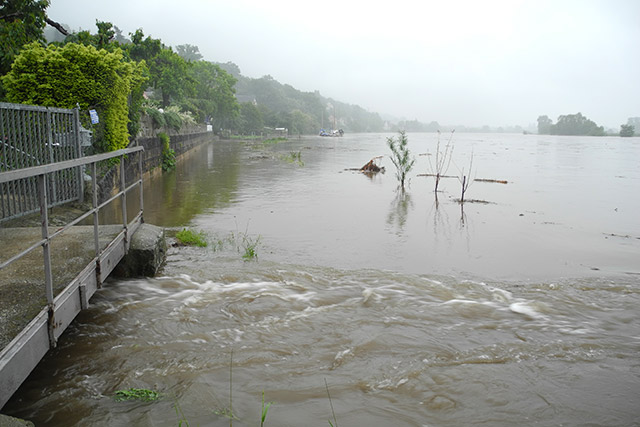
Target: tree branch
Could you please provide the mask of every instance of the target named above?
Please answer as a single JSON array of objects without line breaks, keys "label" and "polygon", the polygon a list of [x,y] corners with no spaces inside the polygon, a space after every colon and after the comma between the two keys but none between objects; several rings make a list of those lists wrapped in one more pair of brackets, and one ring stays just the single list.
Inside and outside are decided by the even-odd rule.
[{"label": "tree branch", "polygon": [[47,24],[55,28],[62,34],[66,36],[70,35],[69,34],[65,28],[60,24],[52,20],[47,16],[45,18]]}]

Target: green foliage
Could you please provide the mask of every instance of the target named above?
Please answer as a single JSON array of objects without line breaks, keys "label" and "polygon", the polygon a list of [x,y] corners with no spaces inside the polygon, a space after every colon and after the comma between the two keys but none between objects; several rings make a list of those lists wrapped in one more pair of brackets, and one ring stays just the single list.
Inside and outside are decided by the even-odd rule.
[{"label": "green foliage", "polygon": [[621,127],[619,135],[622,137],[633,137],[635,133],[635,129],[633,125],[628,125],[623,124]]},{"label": "green foliage", "polygon": [[262,392],[262,403],[261,422],[261,427],[263,427],[266,419],[267,413],[270,407],[273,403],[274,402],[270,402],[265,405],[264,394],[264,389]]},{"label": "green foliage", "polygon": [[237,81],[233,76],[225,71],[218,65],[205,61],[199,61],[190,64],[188,71],[188,76],[193,85],[189,101],[193,107],[192,111],[199,121],[211,122],[215,129],[226,128],[233,123],[239,112],[239,106],[235,94],[235,85]]},{"label": "green foliage", "polygon": [[245,234],[242,238],[242,247],[244,251],[242,258],[246,261],[257,259],[258,256],[257,251],[257,247],[260,241],[260,235],[256,238],[252,238],[248,237],[245,232]]},{"label": "green foliage", "polygon": [[275,128],[280,127],[287,127],[292,133],[309,134],[316,134],[323,125],[327,128],[332,128],[335,114],[336,128],[342,128],[349,132],[378,132],[383,130],[384,122],[378,114],[369,112],[361,107],[347,104],[323,97],[317,92],[302,92],[289,85],[280,83],[270,76],[266,76],[256,79],[241,76],[239,68],[233,63],[217,64],[237,78],[236,91],[239,99],[255,99],[263,121],[264,126]]},{"label": "green foliage", "polygon": [[115,397],[115,401],[141,400],[139,401],[155,401],[159,399],[160,395],[158,392],[147,389],[131,388],[127,390],[120,390],[116,391]]},{"label": "green foliage", "polygon": [[387,143],[392,152],[391,158],[392,162],[396,168],[396,176],[402,189],[404,189],[405,180],[407,175],[413,167],[415,163],[415,158],[411,158],[409,149],[408,148],[408,139],[404,131],[400,131],[397,141],[394,137],[387,138]]},{"label": "green foliage", "polygon": [[553,124],[551,120],[546,116],[540,116],[538,119],[538,134],[565,135],[592,136],[601,136],[605,135],[603,126],[599,126],[594,122],[585,117],[580,113],[575,114],[559,116],[556,124]]},{"label": "green foliage", "polygon": [[158,39],[154,39],[149,36],[145,38],[142,29],[137,29],[134,33],[130,33],[131,39],[131,44],[127,45],[126,48],[128,54],[131,59],[135,61],[149,61],[158,55],[162,49],[162,42]]},{"label": "green foliage", "polygon": [[271,144],[276,144],[282,142],[286,142],[288,139],[285,137],[279,137],[277,138],[272,138],[262,141],[262,143],[266,145]]},{"label": "green foliage", "polygon": [[165,133],[162,132],[157,135],[163,145],[162,156],[162,171],[169,171],[175,168],[176,161],[175,156],[175,151],[170,148],[170,137]]},{"label": "green foliage", "polygon": [[93,127],[95,137],[94,146],[98,151],[110,151],[126,147],[128,143],[128,99],[132,89],[140,87],[144,82],[141,65],[125,61],[119,48],[112,52],[74,43],[67,44],[61,47],[51,46],[44,48],[35,42],[26,46],[16,59],[10,72],[2,78],[7,91],[7,99],[11,102],[63,108],[74,108],[77,104],[83,113],[82,118],[85,127],[90,127],[87,110],[96,109],[101,122]]},{"label": "green foliage", "polygon": [[538,126],[538,134],[550,134],[553,123],[551,119],[546,115],[542,115],[544,116],[539,116],[537,120]]},{"label": "green foliage", "polygon": [[168,127],[169,127],[177,132],[181,129],[183,122],[181,116],[175,111],[168,110],[164,112],[164,119]]},{"label": "green foliage", "polygon": [[169,49],[162,49],[156,56],[146,61],[149,65],[151,82],[155,88],[160,90],[162,95],[162,106],[167,107],[173,101],[178,102],[183,99],[187,86],[187,74],[188,64],[178,55]]},{"label": "green foliage", "polygon": [[160,128],[166,126],[165,116],[164,115],[161,111],[156,108],[152,107],[146,107],[144,111],[151,118],[154,125],[155,126]]},{"label": "green foliage", "polygon": [[241,133],[246,134],[259,133],[263,130],[264,124],[261,112],[252,102],[247,102],[240,104],[240,112],[238,120],[238,129]]},{"label": "green foliage", "polygon": [[297,151],[299,152],[291,152],[287,155],[281,156],[281,159],[289,163],[293,163],[296,162],[300,166],[304,166],[304,162],[301,157],[301,151]]},{"label": "green foliage", "polygon": [[198,61],[202,59],[202,55],[200,54],[198,46],[187,44],[179,45],[175,46],[177,54],[181,56],[185,61],[189,62],[193,62]]},{"label": "green foliage", "polygon": [[50,0],[0,0],[0,75],[6,74],[10,69],[15,58],[19,53],[23,46],[32,42],[40,42],[44,41],[43,34],[43,30],[46,24],[46,15],[45,10],[50,4]]},{"label": "green foliage", "polygon": [[190,229],[184,229],[176,234],[176,238],[178,239],[181,244],[191,246],[206,247],[207,245],[206,237],[204,232],[195,232]]}]

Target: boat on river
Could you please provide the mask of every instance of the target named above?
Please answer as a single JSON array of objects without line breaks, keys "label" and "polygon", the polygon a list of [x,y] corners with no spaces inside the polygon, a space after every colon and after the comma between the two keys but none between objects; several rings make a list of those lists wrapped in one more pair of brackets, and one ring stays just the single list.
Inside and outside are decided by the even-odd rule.
[{"label": "boat on river", "polygon": [[328,131],[324,129],[321,129],[319,135],[319,136],[328,137],[341,137],[344,135],[344,131],[341,129]]}]

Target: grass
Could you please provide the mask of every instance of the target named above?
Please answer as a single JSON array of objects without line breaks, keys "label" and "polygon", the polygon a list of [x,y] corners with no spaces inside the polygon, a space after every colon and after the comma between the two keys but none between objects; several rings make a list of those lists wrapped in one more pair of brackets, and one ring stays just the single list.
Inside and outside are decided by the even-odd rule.
[{"label": "grass", "polygon": [[284,161],[288,162],[289,163],[293,163],[298,162],[296,163],[300,166],[304,166],[304,163],[301,157],[301,151],[295,152],[291,151],[293,152],[288,152],[290,153],[286,155],[282,155],[280,158]]},{"label": "grass", "polygon": [[242,248],[244,251],[242,257],[245,261],[249,261],[257,258],[258,256],[257,251],[257,247],[260,241],[260,235],[256,238],[250,238],[245,234],[242,238]]},{"label": "grass", "polygon": [[268,402],[265,407],[265,401],[264,396],[265,394],[263,389],[262,394],[262,402],[261,423],[261,427],[263,427],[267,414],[268,411],[273,402]]},{"label": "grass", "polygon": [[277,138],[272,138],[262,141],[263,144],[276,144],[278,143],[287,141],[287,138],[285,137],[279,137]]},{"label": "grass", "polygon": [[176,237],[181,245],[191,246],[206,247],[207,245],[206,237],[204,232],[196,232],[190,229],[185,228],[177,233]]},{"label": "grass", "polygon": [[135,388],[131,388],[127,390],[120,390],[116,391],[115,398],[116,401],[123,401],[136,400],[149,402],[150,401],[155,401],[160,398],[160,394],[154,390]]}]

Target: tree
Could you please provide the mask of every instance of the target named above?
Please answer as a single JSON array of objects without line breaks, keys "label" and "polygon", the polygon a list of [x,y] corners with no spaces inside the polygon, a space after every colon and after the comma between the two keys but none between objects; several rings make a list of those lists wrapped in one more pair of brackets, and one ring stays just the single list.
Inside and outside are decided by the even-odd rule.
[{"label": "tree", "polygon": [[397,140],[392,137],[387,138],[387,143],[392,152],[391,158],[392,162],[396,168],[396,176],[400,184],[401,189],[404,191],[406,177],[412,168],[415,162],[415,158],[411,158],[409,149],[407,148],[408,140],[405,131],[400,131]]},{"label": "tree", "polygon": [[45,11],[49,4],[49,0],[0,0],[0,75],[6,74],[10,69],[15,57],[17,56],[24,45],[36,41],[44,42],[43,30],[46,24],[46,16]]},{"label": "tree", "polygon": [[4,75],[9,71],[14,59],[19,53],[23,46],[32,42],[44,42],[43,30],[47,24],[57,29],[61,33],[67,36],[67,31],[58,23],[48,18],[46,11],[50,4],[50,0],[0,0],[0,75]]},{"label": "tree", "polygon": [[239,116],[240,124],[240,131],[245,134],[258,133],[262,131],[264,124],[260,110],[251,102],[247,102],[240,104],[240,112]]},{"label": "tree", "polygon": [[556,124],[552,126],[551,133],[557,135],[579,135],[600,136],[604,136],[604,128],[598,125],[584,116],[580,113],[570,115],[560,115]]},{"label": "tree", "polygon": [[543,115],[538,117],[537,121],[538,125],[538,134],[543,135],[543,134],[547,135],[551,133],[551,129],[553,125],[553,123],[551,119],[546,115]]},{"label": "tree", "polygon": [[188,44],[178,45],[174,48],[176,48],[176,53],[182,57],[185,61],[190,62],[195,62],[200,60],[203,58],[199,51],[199,48],[196,46]]},{"label": "tree", "polygon": [[193,111],[200,121],[204,121],[207,117],[211,117],[214,125],[217,128],[226,127],[237,115],[239,111],[239,107],[235,95],[235,87],[236,79],[224,70],[219,65],[205,61],[199,61],[190,64],[188,73],[193,84],[192,96],[189,100],[191,104],[197,107],[197,111]]},{"label": "tree", "polygon": [[145,39],[142,29],[138,29],[135,33],[130,33],[131,39],[131,44],[126,46],[126,50],[130,58],[135,61],[140,61],[144,60],[148,62],[153,58],[159,54],[162,49],[162,42],[158,39],[154,39],[148,35]]},{"label": "tree", "polygon": [[189,78],[187,74],[188,64],[178,55],[169,49],[162,49],[159,54],[149,60],[150,75],[151,81],[155,88],[161,90],[163,107],[169,106],[172,100],[178,102],[184,98]]},{"label": "tree", "polygon": [[640,129],[640,117],[629,117],[626,124],[634,127],[634,130],[639,129]]},{"label": "tree", "polygon": [[128,98],[131,92],[138,90],[144,83],[143,64],[125,61],[122,52],[118,49],[113,52],[99,50],[92,46],[70,43],[60,47],[52,45],[46,48],[37,43],[33,43],[26,46],[16,58],[11,71],[2,80],[7,90],[7,97],[10,102],[65,108],[73,108],[79,105],[85,126],[89,126],[87,109],[95,109],[99,113],[100,123],[94,127],[95,140],[94,145],[99,151],[109,151],[126,147],[128,143]]},{"label": "tree", "polygon": [[623,124],[621,127],[619,135],[622,137],[630,137],[634,136],[635,132],[635,128],[631,125],[627,125]]},{"label": "tree", "polygon": [[434,191],[437,201],[437,194],[440,180],[447,172],[451,162],[453,149],[454,148],[452,141],[455,130],[452,131],[449,138],[446,143],[443,151],[441,148],[441,133],[438,129],[438,135],[434,159],[434,163],[431,163],[431,158],[429,158],[429,164],[431,173],[435,178],[435,186]]}]

